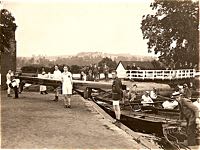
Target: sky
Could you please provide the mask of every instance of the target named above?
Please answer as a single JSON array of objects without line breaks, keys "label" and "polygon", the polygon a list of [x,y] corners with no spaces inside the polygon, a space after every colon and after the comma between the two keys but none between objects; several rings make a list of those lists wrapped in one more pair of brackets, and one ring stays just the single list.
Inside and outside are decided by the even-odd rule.
[{"label": "sky", "polygon": [[91,0],[56,0],[58,1],[50,0],[36,0],[32,1],[28,0],[7,0],[2,2],[4,8],[10,11],[16,20],[17,28],[16,32],[17,50],[17,56],[27,56],[38,55],[47,56],[70,55],[74,55],[80,52],[88,52],[119,53],[128,53],[132,55],[154,55],[148,53],[147,46],[147,40],[143,40],[142,32],[140,28],[141,26],[142,16],[153,12],[150,7],[151,0]]}]

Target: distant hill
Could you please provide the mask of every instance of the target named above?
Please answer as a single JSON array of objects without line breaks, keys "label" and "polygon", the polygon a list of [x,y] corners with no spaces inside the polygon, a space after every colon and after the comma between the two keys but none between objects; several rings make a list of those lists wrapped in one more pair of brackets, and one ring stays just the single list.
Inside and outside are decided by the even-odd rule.
[{"label": "distant hill", "polygon": [[148,56],[143,56],[126,54],[126,53],[115,54],[98,52],[81,52],[75,55],[69,55],[51,56],[44,56],[38,55],[40,56],[24,57],[17,57],[17,65],[19,68],[26,65],[31,64],[40,64],[44,66],[51,66],[55,64],[66,64],[70,66],[73,65],[83,66],[91,64],[96,64],[106,57],[110,58],[117,63],[120,61],[152,61],[156,59],[156,57]]},{"label": "distant hill", "polygon": [[111,60],[116,60],[117,62],[121,60],[124,61],[122,60],[127,60],[132,61],[130,60],[145,61],[150,61],[156,59],[156,57],[149,56],[133,55],[132,55],[128,53],[124,53],[114,54],[110,53],[96,52],[81,52],[75,55],[68,55],[52,56],[46,56],[47,59],[52,60],[56,60],[58,58],[63,58],[80,57],[87,57],[91,58],[100,57],[104,58],[107,57],[113,59]]}]

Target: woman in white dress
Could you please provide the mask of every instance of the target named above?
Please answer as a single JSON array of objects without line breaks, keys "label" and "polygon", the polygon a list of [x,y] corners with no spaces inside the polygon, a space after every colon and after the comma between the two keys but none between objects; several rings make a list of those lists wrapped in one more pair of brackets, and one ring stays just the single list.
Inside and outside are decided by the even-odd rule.
[{"label": "woman in white dress", "polygon": [[71,103],[70,105],[71,100],[72,90],[73,84],[72,80],[72,76],[71,72],[68,71],[68,67],[66,66],[64,66],[64,72],[63,72],[61,77],[62,83],[62,93],[64,96],[64,102],[65,108],[71,108]]}]

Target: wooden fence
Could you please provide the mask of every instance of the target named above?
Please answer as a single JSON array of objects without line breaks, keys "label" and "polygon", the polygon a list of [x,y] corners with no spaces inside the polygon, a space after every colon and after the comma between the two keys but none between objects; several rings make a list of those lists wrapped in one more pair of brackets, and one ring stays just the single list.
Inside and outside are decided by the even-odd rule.
[{"label": "wooden fence", "polygon": [[182,79],[191,78],[195,77],[196,72],[195,69],[182,69],[180,70],[126,70],[126,77],[124,78],[129,79],[144,79],[142,80],[149,79],[153,79],[151,80],[158,79],[165,80]]}]

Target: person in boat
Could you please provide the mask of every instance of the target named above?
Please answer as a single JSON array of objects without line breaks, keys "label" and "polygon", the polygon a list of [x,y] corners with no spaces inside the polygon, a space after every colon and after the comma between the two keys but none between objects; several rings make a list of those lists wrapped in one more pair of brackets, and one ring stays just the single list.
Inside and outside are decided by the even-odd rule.
[{"label": "person in boat", "polygon": [[131,99],[131,93],[129,87],[127,87],[126,90],[123,90],[123,94],[122,101],[124,103],[126,103],[126,101],[130,101]]},{"label": "person in boat", "polygon": [[179,91],[182,95],[184,92],[183,86],[182,86],[178,84],[176,89],[175,90],[175,91]]},{"label": "person in boat", "polygon": [[137,91],[137,85],[135,84],[133,84],[130,90],[131,96],[130,102],[134,101],[135,99],[136,101]]},{"label": "person in boat", "polygon": [[180,116],[181,121],[183,118],[183,116],[186,120],[187,124],[187,138],[188,146],[192,146],[196,145],[196,137],[195,139],[196,127],[200,128],[199,127],[199,125],[200,121],[198,108],[194,105],[190,99],[186,98],[184,98],[180,92],[175,92],[172,94],[175,99],[179,104],[179,108],[181,113]]},{"label": "person in boat", "polygon": [[185,83],[183,86],[183,96],[186,98],[191,99],[192,93],[187,84]]},{"label": "person in boat", "polygon": [[169,99],[171,100],[168,100],[162,103],[163,108],[166,109],[174,109],[178,106],[178,102],[175,100],[173,99]]},{"label": "person in boat", "polygon": [[114,71],[112,71],[112,76],[113,80],[112,87],[112,97],[113,105],[113,109],[115,113],[116,121],[113,123],[116,123],[120,121],[120,117],[121,115],[119,102],[122,98],[122,84],[121,80],[117,77],[117,73],[114,69]]},{"label": "person in boat", "polygon": [[198,99],[192,103],[199,109],[199,113],[200,111],[200,98],[196,98]]},{"label": "person in boat", "polygon": [[153,101],[157,99],[157,92],[156,88],[153,88],[150,92],[150,97]]},{"label": "person in boat", "polygon": [[142,95],[142,99],[141,104],[142,102],[143,106],[151,106],[152,104],[150,103],[154,103],[150,96],[150,92],[149,91],[145,91],[144,95]]}]

